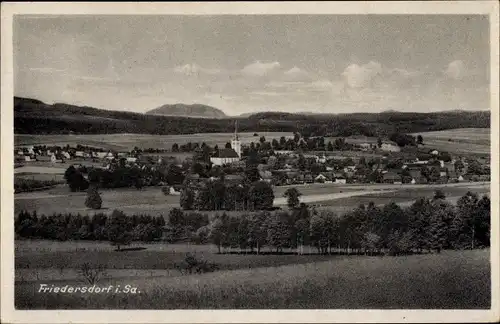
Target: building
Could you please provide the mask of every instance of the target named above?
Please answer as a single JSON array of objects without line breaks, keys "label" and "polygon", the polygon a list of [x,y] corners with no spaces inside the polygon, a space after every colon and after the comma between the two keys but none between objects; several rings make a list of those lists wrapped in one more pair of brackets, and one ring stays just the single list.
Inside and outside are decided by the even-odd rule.
[{"label": "building", "polygon": [[237,130],[237,122],[235,122],[235,133],[233,138],[231,141],[231,148],[220,149],[216,152],[214,156],[210,158],[212,164],[221,166],[227,164],[233,163],[239,161],[241,157],[241,142],[238,135]]},{"label": "building", "polygon": [[391,143],[382,143],[381,147],[379,148],[383,151],[390,152],[400,152],[400,147]]},{"label": "building", "polygon": [[402,182],[401,176],[398,174],[394,172],[387,172],[383,174],[383,182],[386,183],[397,184],[401,184]]}]

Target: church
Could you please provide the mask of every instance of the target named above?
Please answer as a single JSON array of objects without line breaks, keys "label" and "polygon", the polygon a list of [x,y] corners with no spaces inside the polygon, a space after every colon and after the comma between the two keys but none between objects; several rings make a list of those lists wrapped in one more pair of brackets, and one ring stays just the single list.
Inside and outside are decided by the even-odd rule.
[{"label": "church", "polygon": [[241,142],[239,139],[237,131],[237,120],[235,123],[235,131],[233,139],[231,141],[231,148],[220,149],[216,152],[214,156],[209,159],[213,165],[217,165],[221,166],[227,164],[239,161],[241,157]]}]

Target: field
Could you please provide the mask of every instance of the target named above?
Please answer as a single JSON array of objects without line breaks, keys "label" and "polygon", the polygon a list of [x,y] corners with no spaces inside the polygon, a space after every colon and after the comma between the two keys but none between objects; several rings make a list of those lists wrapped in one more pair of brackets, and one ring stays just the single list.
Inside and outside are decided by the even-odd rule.
[{"label": "field", "polygon": [[[362,203],[373,201],[377,204],[383,204],[392,201],[399,203],[408,203],[422,196],[431,197],[437,188],[442,189],[446,196],[453,200],[470,190],[479,194],[489,194],[490,183],[459,183],[457,184],[429,185],[393,185],[387,184],[367,185],[351,185],[317,184],[295,186],[303,195],[300,201],[326,206],[341,211],[352,209]],[[110,213],[115,209],[121,210],[128,214],[137,213],[137,214],[146,213],[153,215],[167,215],[172,208],[179,207],[179,196],[170,195],[166,196],[161,192],[160,187],[148,187],[141,190],[130,188],[111,190],[100,190],[104,208],[98,212]],[[22,210],[32,211],[36,210],[38,214],[66,213],[67,212],[87,214],[92,214],[96,211],[90,210],[84,206],[86,193],[70,193],[66,185],[61,185],[55,188],[40,192],[16,194],[14,204],[16,213]],[[289,187],[275,187],[275,206],[286,206],[286,200],[282,195]]]},{"label": "field", "polygon": [[[282,256],[287,263],[280,264],[266,257],[266,265],[245,255],[240,261],[249,260],[252,268],[219,271],[205,274],[177,276],[166,270],[149,272],[136,270],[136,276],[128,275],[101,280],[96,286],[104,288],[129,285],[137,288],[137,294],[125,293],[73,294],[37,293],[41,283],[53,284],[44,280],[18,282],[15,287],[15,308],[46,309],[225,309],[233,308],[248,309],[349,309],[435,309],[490,309],[490,278],[489,249],[469,251],[445,251],[440,254],[393,257],[342,256],[311,262],[296,262],[289,256]],[[56,282],[59,287],[66,285],[81,286],[82,282],[67,275],[67,279]],[[233,255],[221,255],[228,260],[235,260]],[[123,257],[125,261],[131,258]],[[115,274],[121,273],[116,269]]]},{"label": "field", "polygon": [[[211,146],[217,145],[222,148],[227,142],[231,141],[233,134],[229,133],[198,133],[200,134],[177,135],[158,135],[136,134],[116,134],[94,135],[33,135],[15,134],[15,146],[44,144],[51,145],[66,145],[75,146],[79,144],[118,151],[130,151],[136,146],[143,149],[149,148],[160,149],[171,149],[174,143],[181,145],[190,142],[206,143]],[[275,139],[279,140],[281,136],[292,137],[294,134],[287,132],[262,132],[256,136],[252,133],[238,133],[240,139],[243,144],[247,144],[253,141],[258,143],[260,136],[265,136],[266,140],[271,141]]]},{"label": "field", "polygon": [[490,138],[490,134],[491,130],[488,128],[466,128],[464,129],[455,129],[439,131],[416,133],[412,135],[416,135],[420,134],[423,138],[426,146],[439,150],[447,151],[452,153],[469,154],[490,154],[491,149]]}]

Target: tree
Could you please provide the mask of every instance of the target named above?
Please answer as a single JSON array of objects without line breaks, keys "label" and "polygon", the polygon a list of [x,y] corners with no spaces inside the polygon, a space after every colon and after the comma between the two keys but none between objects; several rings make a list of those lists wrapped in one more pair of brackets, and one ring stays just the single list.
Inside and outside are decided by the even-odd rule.
[{"label": "tree", "polygon": [[283,196],[286,198],[287,198],[287,204],[290,209],[294,209],[295,208],[299,205],[300,201],[299,196],[300,198],[301,194],[296,188],[290,188],[286,190]]},{"label": "tree", "polygon": [[176,143],[175,142],[172,146],[172,152],[179,152],[179,145]]},{"label": "tree", "polygon": [[248,223],[248,243],[251,249],[256,248],[257,250],[257,254],[259,254],[262,247],[266,244],[267,234],[266,219],[271,215],[267,212],[257,212],[259,213],[254,213],[249,216]]},{"label": "tree", "polygon": [[127,228],[128,222],[127,216],[122,212],[118,210],[114,210],[111,215],[107,220],[106,224],[105,229],[108,239],[112,245],[116,245],[119,252],[122,245],[126,245],[130,244],[132,237],[130,233]]},{"label": "tree", "polygon": [[65,171],[64,178],[66,181],[69,187],[72,192],[80,191],[88,189],[89,185],[88,181],[84,178],[80,171],[79,171],[72,165]]},{"label": "tree", "polygon": [[291,240],[293,224],[291,222],[290,215],[286,212],[278,212],[270,215],[267,219],[266,225],[267,233],[267,243],[271,246],[275,247],[277,252],[281,252],[284,248],[292,246],[290,240]]},{"label": "tree", "polygon": [[85,205],[87,208],[96,209],[100,209],[102,205],[102,199],[98,191],[98,187],[95,183],[88,188],[87,196],[85,201]]},{"label": "tree", "polygon": [[213,244],[215,244],[218,248],[218,253],[221,253],[221,246],[226,244],[227,236],[228,218],[226,214],[224,214],[221,216],[217,215],[216,219],[212,222],[210,228],[209,237]]},{"label": "tree", "polygon": [[377,142],[378,149],[379,148],[383,147],[382,146],[382,141],[381,137],[378,137]]},{"label": "tree", "polygon": [[185,210],[190,210],[193,208],[194,200],[194,195],[193,191],[189,188],[186,188],[181,191],[180,200],[180,206]]},{"label": "tree", "polygon": [[263,136],[261,136],[259,140],[260,143],[262,144],[266,142],[266,138]]},{"label": "tree", "polygon": [[423,145],[423,137],[420,135],[418,135],[417,138],[417,144],[422,145]]},{"label": "tree", "polygon": [[225,144],[225,148],[228,149],[232,148],[231,144],[232,143],[228,142]]},{"label": "tree", "polygon": [[433,199],[435,200],[446,199],[446,197],[443,191],[439,189],[435,190]]},{"label": "tree", "polygon": [[333,145],[331,141],[328,141],[327,148],[328,151],[333,151],[334,149]]},{"label": "tree", "polygon": [[250,205],[252,206],[254,210],[264,210],[272,208],[275,196],[272,188],[270,184],[264,181],[256,181],[252,186],[249,191],[248,197]]}]

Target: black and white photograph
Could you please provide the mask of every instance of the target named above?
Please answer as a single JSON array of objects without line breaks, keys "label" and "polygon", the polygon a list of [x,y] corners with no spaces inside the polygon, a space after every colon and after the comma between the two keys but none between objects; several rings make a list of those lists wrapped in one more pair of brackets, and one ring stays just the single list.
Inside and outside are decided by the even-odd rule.
[{"label": "black and white photograph", "polygon": [[[429,310],[478,312],[470,321],[498,321],[498,201],[498,97],[498,50],[498,2],[483,1],[448,5],[452,13],[443,10],[447,2],[430,2],[438,11],[381,11],[398,3],[385,2],[376,10],[367,3],[356,13],[351,4],[317,3],[308,11],[305,2],[292,12],[293,3],[256,4],[248,7],[234,3],[205,3],[206,12],[192,4],[164,4],[156,9],[132,10],[134,3],[97,12],[90,3],[80,11],[41,11],[14,12],[2,4],[2,39],[5,34],[3,18],[9,10],[9,37],[2,44],[2,81],[10,80],[9,88],[2,86],[2,251],[13,257],[1,259],[12,271],[2,271],[2,286],[9,286],[11,311],[137,310],[136,321],[142,321],[140,310],[262,310],[401,310]],[[338,321],[324,315],[320,321]],[[188,313],[177,322],[191,320]]]}]

